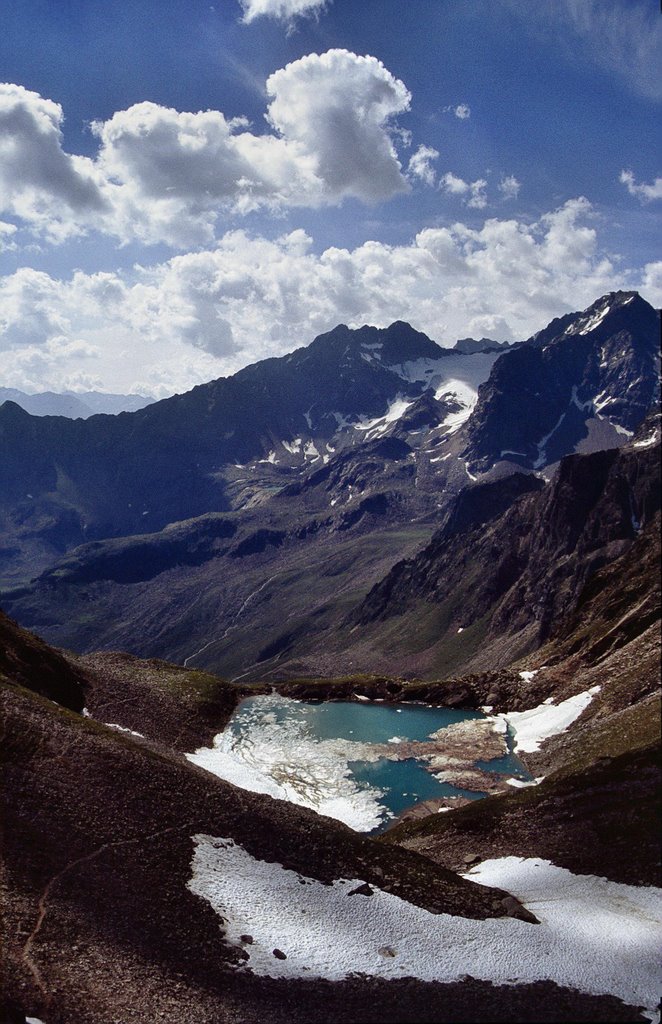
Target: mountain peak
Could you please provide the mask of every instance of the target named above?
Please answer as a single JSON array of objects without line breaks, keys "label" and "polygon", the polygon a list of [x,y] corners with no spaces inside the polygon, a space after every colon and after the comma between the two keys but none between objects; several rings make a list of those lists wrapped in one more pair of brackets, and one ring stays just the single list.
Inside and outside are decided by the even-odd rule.
[{"label": "mountain peak", "polygon": [[423,358],[438,359],[448,353],[423,333],[415,329],[407,322],[398,320],[383,328],[365,324],[358,328],[351,328],[344,324],[339,324],[330,331],[316,337],[308,348],[299,351],[318,352],[322,351],[331,352],[339,348],[355,352],[364,357],[372,358],[387,367]]},{"label": "mountain peak", "polygon": [[470,337],[458,339],[453,347],[452,351],[461,354],[471,354],[504,351],[511,346],[508,341],[500,342],[484,337],[478,340]]},{"label": "mountain peak", "polygon": [[637,300],[643,302],[636,291],[613,291],[602,296],[581,313],[575,321],[570,324],[564,333],[571,334],[586,334],[595,329],[611,314],[628,306]]},{"label": "mountain peak", "polygon": [[537,348],[543,348],[549,344],[573,336],[590,334],[599,328],[601,333],[614,334],[623,327],[630,330],[635,321],[646,335],[657,334],[657,312],[635,291],[618,290],[604,294],[584,310],[566,314],[551,321],[549,325],[528,339],[527,344]]}]

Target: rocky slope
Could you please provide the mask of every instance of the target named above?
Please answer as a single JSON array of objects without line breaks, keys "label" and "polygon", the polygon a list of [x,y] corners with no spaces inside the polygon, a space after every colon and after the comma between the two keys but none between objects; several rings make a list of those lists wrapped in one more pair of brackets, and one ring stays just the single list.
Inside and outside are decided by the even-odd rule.
[{"label": "rocky slope", "polygon": [[[471,485],[447,501],[436,533],[422,488],[407,489],[413,469],[407,443],[392,437],[369,443],[358,458],[352,447],[272,500],[268,519],[263,508],[191,520],[157,534],[89,544],[75,551],[29,587],[6,594],[6,606],[13,615],[57,644],[80,650],[119,649],[222,670],[232,677],[275,679],[291,676],[378,671],[427,677],[504,665],[545,642],[561,616],[574,606],[585,581],[602,566],[621,556],[652,520],[659,505],[659,446],[654,422],[643,425],[641,438],[621,449],[567,457],[550,483],[521,472]],[[348,478],[368,493],[354,502],[325,510],[324,503]],[[389,447],[391,471],[387,477],[380,461]],[[380,490],[369,490],[370,479],[380,481]]]},{"label": "rocky slope", "polygon": [[[342,326],[286,357],[262,361],[228,378],[223,378],[132,413],[80,420],[57,417],[31,417],[11,401],[0,407],[0,473],[5,483],[0,500],[1,528],[6,537],[4,557],[13,566],[11,546],[31,544],[31,574],[50,557],[87,539],[154,531],[171,522],[212,511],[224,511],[233,505],[224,470],[273,456],[286,472],[289,465],[301,468],[320,456],[316,446],[337,435],[340,426],[386,415],[393,400],[419,396],[427,383],[391,367],[422,361],[432,375],[449,354],[407,324],[396,323],[384,330],[366,327],[354,332]],[[496,355],[450,356],[450,362],[480,363],[485,378]]]},{"label": "rocky slope", "polygon": [[549,642],[523,663],[525,669],[440,683],[424,697],[444,700],[443,693],[463,692],[465,702],[492,702],[495,710],[524,710],[562,701],[575,694],[600,687],[586,709],[566,730],[543,741],[539,749],[520,754],[540,784],[437,815],[402,825],[387,833],[384,840],[417,851],[446,866],[459,868],[468,858],[477,861],[499,854],[531,856],[533,851],[577,873],[593,873],[633,885],[659,885],[660,849],[654,826],[660,814],[660,523],[658,514],[648,530],[642,531],[628,552],[596,573],[583,587],[574,611],[560,622]]},{"label": "rocky slope", "polygon": [[[461,494],[449,511],[444,524],[425,549],[412,559],[400,563],[371,591],[349,621],[364,628],[364,641],[377,649],[386,637],[402,636],[402,650],[417,651],[419,669],[455,665],[479,668],[505,663],[543,643],[567,611],[575,607],[580,590],[593,573],[628,549],[641,530],[653,523],[660,501],[659,448],[630,445],[623,449],[566,457],[553,481],[544,488],[533,477],[515,477],[471,487]],[[515,488],[531,492],[514,500]]]}]

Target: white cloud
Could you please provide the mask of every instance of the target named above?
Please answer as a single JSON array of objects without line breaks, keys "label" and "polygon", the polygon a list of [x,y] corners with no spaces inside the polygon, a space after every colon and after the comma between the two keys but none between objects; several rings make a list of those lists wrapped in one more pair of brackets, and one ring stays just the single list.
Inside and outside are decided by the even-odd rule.
[{"label": "white cloud", "polygon": [[150,102],[139,103],[91,126],[100,143],[96,160],[68,155],[62,148],[62,109],[56,104],[18,86],[0,86],[0,192],[3,210],[53,241],[94,228],[125,241],[160,242],[183,248],[212,242],[218,218],[225,214],[244,214],[261,207],[276,210],[284,207],[337,205],[350,196],[374,204],[408,189],[393,143],[394,118],[409,108],[410,92],[376,58],[338,49],[303,57],[271,75],[265,85],[270,102],[265,115],[271,132],[256,133],[243,118],[227,119],[221,111],[182,112]]},{"label": "white cloud", "polygon": [[487,183],[485,179],[479,179],[469,184],[470,195],[467,201],[467,205],[472,208],[481,209],[487,205],[487,199],[485,193]]},{"label": "white cloud", "polygon": [[467,120],[471,115],[471,109],[469,105],[465,103],[462,103],[455,106],[451,105],[443,107],[443,111],[446,113],[453,113],[455,117],[461,120]]},{"label": "white cloud", "polygon": [[504,200],[517,198],[522,185],[514,175],[503,176],[498,186]]},{"label": "white cloud", "polygon": [[465,195],[469,190],[469,184],[465,181],[455,175],[451,172],[447,172],[441,180],[440,187],[446,192],[452,195]]},{"label": "white cloud", "polygon": [[59,241],[82,230],[82,226],[92,218],[104,214],[106,202],[96,181],[93,163],[89,159],[65,153],[62,149],[62,108],[56,103],[18,85],[0,82],[0,182],[1,212],[20,219],[53,241]]},{"label": "white cloud", "polygon": [[433,148],[425,145],[420,145],[409,161],[408,169],[408,173],[411,178],[417,178],[429,186],[434,187],[436,179],[436,173],[431,163],[439,157],[439,152]]},{"label": "white cloud", "polygon": [[[136,270],[132,276],[77,273],[66,282],[35,271],[20,271],[0,281],[0,376],[17,388],[29,362],[31,388],[54,387],[64,374],[89,373],[91,364],[108,390],[129,391],[138,389],[161,396],[234,371],[250,361],[290,351],[339,323],[386,325],[397,319],[406,320],[444,344],[469,334],[485,333],[500,340],[525,338],[571,308],[583,308],[609,289],[641,286],[645,297],[654,301],[662,286],[662,264],[651,264],[643,278],[617,270],[601,253],[590,204],[582,198],[571,200],[533,224],[514,219],[487,219],[479,229],[460,224],[423,229],[409,244],[393,246],[371,240],[352,250],[331,247],[316,255],[310,237],[300,229],[272,241],[238,231],[228,232],[214,249],[177,256],[164,263]],[[88,352],[63,356],[66,343],[89,345]]]},{"label": "white cloud", "polygon": [[629,194],[637,198],[640,202],[645,203],[653,201],[662,198],[662,177],[658,177],[650,184],[636,182],[633,172],[630,170],[622,170],[619,179],[621,183],[626,185]]},{"label": "white cloud", "polygon": [[259,17],[266,16],[290,23],[295,18],[301,16],[318,16],[331,0],[239,0],[244,13],[243,20],[247,25]]},{"label": "white cloud", "polygon": [[642,289],[650,302],[657,308],[662,307],[662,261],[655,261],[645,265],[642,280]]},{"label": "white cloud", "polygon": [[311,161],[316,175],[322,184],[321,200],[335,202],[349,195],[371,202],[382,200],[405,190],[406,186],[388,130],[392,118],[409,109],[411,97],[403,83],[397,79],[373,56],[358,56],[345,50],[335,49],[321,55],[311,54],[274,73],[267,81],[267,91],[273,98],[268,110],[267,119],[281,136],[299,149],[305,161]]},{"label": "white cloud", "polygon": [[487,181],[483,179],[478,179],[472,182],[468,182],[458,177],[451,172],[447,172],[440,180],[440,189],[450,195],[463,197],[463,202],[469,207],[479,209],[485,208],[487,201],[486,193]]},{"label": "white cloud", "polygon": [[15,225],[13,224],[0,221],[0,253],[4,251],[10,251],[16,249],[16,243],[14,239],[17,229]]}]

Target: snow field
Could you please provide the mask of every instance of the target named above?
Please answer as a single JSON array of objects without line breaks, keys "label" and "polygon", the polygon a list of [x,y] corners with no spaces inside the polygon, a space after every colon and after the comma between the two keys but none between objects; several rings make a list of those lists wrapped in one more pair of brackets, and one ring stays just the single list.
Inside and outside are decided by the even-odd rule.
[{"label": "snow field", "polygon": [[[241,935],[250,934],[254,943],[246,945],[246,967],[259,975],[281,978],[318,977],[336,981],[358,972],[382,978],[414,977],[424,981],[455,982],[468,975],[502,985],[548,980],[590,994],[610,994],[633,1006],[655,1007],[662,982],[659,953],[662,936],[662,890],[621,885],[593,876],[578,876],[545,860],[509,857],[483,862],[464,876],[481,884],[502,887],[516,896],[541,920],[538,926],[510,918],[480,921],[446,914],[434,914],[376,888],[370,896],[350,893],[362,880],[338,880],[329,886],[273,863],[257,860],[232,840],[196,834],[189,890],[207,901],[226,921],[227,941],[242,946]],[[273,949],[285,952],[286,959],[275,959]]]},{"label": "snow field", "polygon": [[557,705],[551,704],[547,701],[535,708],[524,712],[501,713],[495,717],[496,721],[502,721],[514,733],[514,749],[516,753],[525,753],[538,751],[542,741],[565,731],[581,714],[590,703],[594,695],[600,691],[600,686],[594,686],[589,690],[571,697]]}]

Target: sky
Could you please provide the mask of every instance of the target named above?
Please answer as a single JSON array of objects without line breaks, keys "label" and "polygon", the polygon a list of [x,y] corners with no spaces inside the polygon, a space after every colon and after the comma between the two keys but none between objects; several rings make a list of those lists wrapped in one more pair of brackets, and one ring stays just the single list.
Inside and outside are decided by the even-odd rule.
[{"label": "sky", "polygon": [[525,339],[560,314],[585,307],[609,289],[636,288],[650,303],[662,305],[660,102],[662,98],[662,17],[654,0],[387,0],[3,0],[0,45],[0,384],[30,392],[92,389],[164,397],[305,344],[337,324],[385,326],[401,318],[447,347],[463,336]]}]

